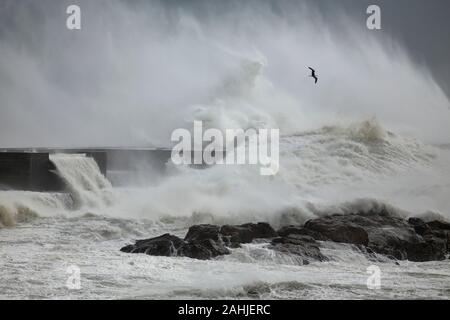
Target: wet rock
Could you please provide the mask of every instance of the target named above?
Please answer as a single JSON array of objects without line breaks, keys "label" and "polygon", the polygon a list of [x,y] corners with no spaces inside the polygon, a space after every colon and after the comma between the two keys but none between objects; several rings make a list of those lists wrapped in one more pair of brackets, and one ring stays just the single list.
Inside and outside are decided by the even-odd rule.
[{"label": "wet rock", "polygon": [[122,252],[133,253],[143,253],[156,256],[183,256],[202,260],[209,259],[222,255],[229,254],[229,250],[221,243],[210,239],[197,240],[189,241],[185,241],[176,236],[168,234],[157,237],[143,240],[137,240],[134,245],[128,245],[120,249]]},{"label": "wet rock", "polygon": [[201,224],[199,225],[195,225],[190,227],[184,239],[186,241],[202,240],[209,239],[216,241],[218,241],[220,237],[219,235],[220,231],[220,227],[215,225],[205,224]]},{"label": "wet rock", "polygon": [[137,240],[134,245],[128,245],[120,249],[122,252],[135,253],[145,253],[150,255],[161,256],[171,256],[175,255],[179,247],[181,247],[184,243],[184,241],[176,236],[169,234],[165,234],[158,237],[142,240]]},{"label": "wet rock", "polygon": [[422,262],[428,261],[441,260],[445,259],[445,255],[447,250],[446,247],[446,241],[438,238],[427,238],[423,241],[419,242],[412,245],[407,245],[406,253],[407,253],[405,258],[411,261]]},{"label": "wet rock", "polygon": [[446,250],[449,254],[450,250],[450,223],[445,222],[436,220],[437,221],[432,221],[427,223],[428,227],[430,227],[431,230],[430,230],[424,234],[424,238],[429,239],[429,238],[440,239],[440,241],[444,242],[446,247]]},{"label": "wet rock", "polygon": [[315,239],[316,240],[325,241],[329,240],[328,238],[322,235],[321,234],[309,229],[307,229],[303,226],[298,226],[288,225],[290,226],[285,226],[281,228],[277,231],[278,235],[282,237],[285,237],[291,234],[295,234],[309,236]]},{"label": "wet rock", "polygon": [[214,241],[210,239],[206,239],[200,241],[196,240],[185,244],[178,249],[177,255],[182,256],[198,259],[205,260],[213,258],[221,255],[225,255],[230,253],[229,249],[226,248],[222,243]]},{"label": "wet rock", "polygon": [[277,234],[273,228],[267,223],[260,223],[262,222],[256,224],[250,223],[237,226],[225,225],[220,228],[220,234],[223,240],[231,246],[235,246],[244,243],[251,243],[254,239],[263,238],[272,238],[277,236]]},{"label": "wet rock", "polygon": [[450,223],[445,222],[437,220],[429,222],[426,224],[433,230],[443,230],[450,231]]},{"label": "wet rock", "polygon": [[207,224],[195,225],[190,227],[184,239],[168,234],[153,238],[138,241],[134,244],[123,247],[120,251],[134,253],[143,253],[160,256],[183,256],[198,259],[209,259],[230,253],[229,248],[239,247],[242,243],[250,243],[258,239],[270,239],[269,248],[277,251],[302,257],[306,263],[310,260],[324,261],[328,259],[320,251],[320,241],[329,241],[352,244],[371,255],[382,254],[394,259],[402,260],[421,261],[443,260],[449,251],[450,245],[450,224],[442,221],[425,222],[418,218],[405,219],[391,215],[385,210],[362,212],[350,214],[335,214],[310,220],[303,226],[286,226],[276,232],[268,223],[250,223],[239,225],[229,225],[219,226]]},{"label": "wet rock", "polygon": [[272,238],[277,236],[277,234],[273,228],[267,223],[249,223],[241,225],[225,225],[221,227],[207,224],[197,225],[190,227],[185,237],[185,241],[203,240],[210,239],[214,241],[222,241],[230,247],[236,247],[243,243],[249,243],[258,238]]},{"label": "wet rock", "polygon": [[431,228],[421,219],[412,217],[408,219],[408,223],[413,226],[416,233],[420,235],[424,235],[427,232],[431,230]]},{"label": "wet rock", "polygon": [[273,239],[269,248],[281,252],[294,255],[301,256],[304,260],[304,264],[309,263],[310,258],[311,259],[319,261],[324,261],[329,260],[321,253],[318,242],[312,237],[306,235],[296,234],[288,234],[284,236]]},{"label": "wet rock", "polygon": [[222,227],[208,224],[195,225],[189,228],[184,240],[176,236],[168,234],[153,238],[142,240],[137,240],[134,245],[128,245],[122,248],[121,251],[131,253],[145,253],[150,255],[163,256],[183,256],[198,259],[210,259],[222,255],[230,254],[230,250],[226,247],[236,247],[243,243],[249,243],[258,238],[272,238],[278,236],[275,231],[268,223],[249,223],[236,226],[226,225]]},{"label": "wet rock", "polygon": [[312,231],[320,235],[320,240],[325,239],[336,242],[367,246],[369,242],[367,231],[359,225],[357,219],[349,219],[343,216],[337,219],[338,216],[334,215],[329,217],[322,218],[308,221],[305,225],[305,229]]},{"label": "wet rock", "polygon": [[[304,228],[315,232],[310,234],[317,240],[325,240],[365,246],[375,252],[398,260],[423,261],[440,260],[445,259],[445,255],[448,250],[448,235],[446,229],[448,227],[445,223],[441,224],[437,223],[425,223],[421,220],[417,218],[412,218],[408,220],[398,217],[392,216],[383,211],[377,212],[371,212],[365,213],[345,214],[347,215],[336,214],[329,216],[308,221],[305,225]],[[319,234],[319,236],[314,236],[314,234]]]}]

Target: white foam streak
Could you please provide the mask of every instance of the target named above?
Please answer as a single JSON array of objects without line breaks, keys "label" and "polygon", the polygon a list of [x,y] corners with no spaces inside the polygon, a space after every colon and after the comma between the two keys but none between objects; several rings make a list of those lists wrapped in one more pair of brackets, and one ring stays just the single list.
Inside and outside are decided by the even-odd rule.
[{"label": "white foam streak", "polygon": [[112,200],[112,185],[100,171],[99,167],[94,159],[83,154],[55,154],[50,157],[51,161],[55,164],[58,174],[65,183],[67,188],[72,196],[77,207],[94,208],[110,205]]}]

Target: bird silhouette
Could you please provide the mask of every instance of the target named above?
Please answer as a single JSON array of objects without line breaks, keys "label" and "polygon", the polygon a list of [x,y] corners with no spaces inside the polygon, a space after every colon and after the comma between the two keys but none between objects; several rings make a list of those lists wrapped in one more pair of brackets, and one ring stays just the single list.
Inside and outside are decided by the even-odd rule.
[{"label": "bird silhouette", "polygon": [[311,73],[310,77],[313,77],[315,79],[315,83],[317,83],[318,79],[318,78],[314,69],[310,67],[308,67],[311,71]]}]

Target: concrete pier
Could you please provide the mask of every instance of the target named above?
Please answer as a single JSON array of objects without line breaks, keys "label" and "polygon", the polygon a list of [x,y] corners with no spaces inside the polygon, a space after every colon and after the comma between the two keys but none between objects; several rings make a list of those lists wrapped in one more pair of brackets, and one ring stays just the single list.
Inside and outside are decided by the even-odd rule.
[{"label": "concrete pier", "polygon": [[60,191],[64,190],[64,184],[56,173],[56,169],[50,159],[50,155],[55,153],[72,154],[83,154],[94,159],[97,163],[101,172],[107,177],[109,170],[114,171],[114,170],[126,172],[136,171],[140,168],[151,168],[158,172],[164,173],[165,169],[165,165],[170,158],[171,153],[170,149],[157,148],[147,149],[105,148],[83,148],[78,149],[0,149],[0,190],[8,190],[47,191]]},{"label": "concrete pier", "polygon": [[54,171],[55,168],[49,159],[49,153],[4,152],[0,153],[0,189],[8,189],[34,191],[57,191],[63,187],[62,183]]},{"label": "concrete pier", "polygon": [[161,148],[159,149],[110,149],[106,150],[108,166],[107,164],[108,170],[137,170],[149,167],[162,173],[165,171],[167,161],[171,158],[171,149],[165,149]]}]

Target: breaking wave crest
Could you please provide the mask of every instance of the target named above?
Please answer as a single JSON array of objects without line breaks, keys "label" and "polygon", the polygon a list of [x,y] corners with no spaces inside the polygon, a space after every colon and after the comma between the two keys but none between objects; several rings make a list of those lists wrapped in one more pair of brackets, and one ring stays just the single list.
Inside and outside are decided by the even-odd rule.
[{"label": "breaking wave crest", "polygon": [[170,175],[155,186],[116,191],[116,202],[108,213],[128,217],[170,221],[184,221],[187,225],[197,223],[243,223],[251,221],[266,221],[278,225],[302,223],[313,217],[329,213],[343,213],[359,211],[375,211],[384,210],[403,216],[420,214],[430,211],[446,216],[449,206],[446,194],[450,186],[445,178],[449,168],[444,166],[450,155],[447,151],[421,143],[414,139],[402,137],[386,130],[373,118],[362,122],[323,128],[280,138],[280,172],[271,178],[260,176],[256,166],[216,166],[202,170],[185,167],[172,167]]},{"label": "breaking wave crest", "polygon": [[51,160],[56,166],[58,175],[63,179],[72,196],[77,207],[95,208],[111,204],[112,198],[112,185],[100,171],[99,167],[94,159],[83,154],[57,154],[51,156]]},{"label": "breaking wave crest", "polygon": [[276,176],[269,178],[261,176],[256,166],[216,166],[201,170],[188,167],[171,167],[169,175],[156,184],[146,187],[117,189],[103,176],[94,160],[83,155],[53,155],[51,159],[66,184],[69,194],[57,194],[9,191],[0,193],[0,221],[2,226],[11,226],[18,222],[28,221],[37,215],[78,211],[126,219],[148,219],[170,225],[175,223],[182,228],[197,223],[243,223],[251,221],[266,221],[276,226],[291,224],[300,224],[311,218],[332,213],[366,212],[383,210],[401,216],[431,214],[447,217],[449,206],[446,194],[450,189],[449,183],[445,178],[450,169],[444,165],[450,157],[448,151],[424,144],[414,139],[402,137],[384,129],[374,117],[365,121],[343,125],[325,126],[319,129],[282,137],[280,141],[280,170]]},{"label": "breaking wave crest", "polygon": [[[350,206],[363,208],[383,205],[402,209],[411,214],[430,212],[446,215],[450,213],[450,204],[447,196],[450,186],[448,182],[450,153],[397,131],[405,131],[400,122],[387,125],[385,110],[375,117],[349,116],[355,110],[338,102],[335,107],[347,111],[345,116],[337,116],[332,112],[326,116],[323,109],[335,101],[320,104],[323,99],[302,90],[305,97],[300,97],[285,88],[277,86],[268,62],[271,55],[267,58],[255,50],[246,53],[233,51],[226,46],[217,46],[218,54],[232,66],[202,103],[188,107],[186,121],[201,120],[206,126],[224,130],[228,128],[279,128],[281,133],[280,146],[280,169],[277,175],[270,177],[260,176],[258,166],[215,166],[202,171],[187,167],[176,167],[168,163],[169,175],[154,185],[146,187],[115,189],[101,172],[93,159],[84,155],[53,155],[51,159],[65,183],[73,202],[72,209],[124,218],[140,218],[153,220],[222,223],[236,223],[254,221],[267,221],[277,225],[302,222],[325,212],[348,212]],[[432,92],[436,89],[430,79],[420,77],[420,72],[400,56],[393,57],[399,69],[423,85],[423,90]],[[2,224],[11,226],[11,217],[17,214],[18,207],[4,206]],[[444,120],[448,112],[440,109],[446,100],[438,91],[434,107]],[[378,46],[380,62],[388,58]],[[361,68],[365,61],[356,61],[356,68]],[[367,108],[366,102],[362,100],[361,108]],[[31,205],[30,210],[40,212]]]},{"label": "breaking wave crest", "polygon": [[44,193],[36,192],[14,191],[2,191],[0,194],[0,227],[11,227],[19,223],[29,222],[40,216],[49,216],[59,214],[68,210],[74,205],[70,195],[61,193]]}]

